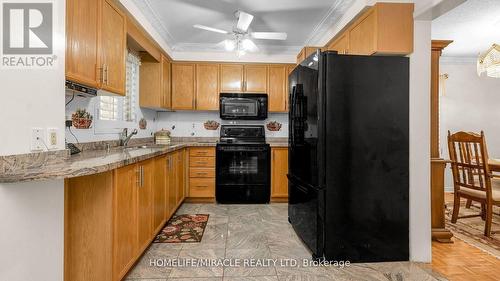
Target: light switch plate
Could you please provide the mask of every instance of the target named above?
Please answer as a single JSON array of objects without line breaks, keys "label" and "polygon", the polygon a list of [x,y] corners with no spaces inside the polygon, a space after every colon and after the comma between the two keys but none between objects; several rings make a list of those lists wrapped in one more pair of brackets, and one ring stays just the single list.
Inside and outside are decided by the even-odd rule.
[{"label": "light switch plate", "polygon": [[31,139],[31,151],[39,151],[43,150],[45,146],[44,147],[43,141],[44,143],[44,129],[42,128],[32,128]]},{"label": "light switch plate", "polygon": [[57,149],[58,139],[58,129],[56,128],[47,128],[47,140],[46,142],[49,149]]}]

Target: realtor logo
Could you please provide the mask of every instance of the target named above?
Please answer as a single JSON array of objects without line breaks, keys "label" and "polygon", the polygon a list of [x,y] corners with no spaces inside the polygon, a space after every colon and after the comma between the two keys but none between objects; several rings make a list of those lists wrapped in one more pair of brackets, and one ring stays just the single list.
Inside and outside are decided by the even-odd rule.
[{"label": "realtor logo", "polygon": [[2,3],[2,53],[1,66],[9,68],[41,68],[52,67],[54,64],[55,56],[53,56],[53,2],[19,3],[14,1],[16,0]]}]

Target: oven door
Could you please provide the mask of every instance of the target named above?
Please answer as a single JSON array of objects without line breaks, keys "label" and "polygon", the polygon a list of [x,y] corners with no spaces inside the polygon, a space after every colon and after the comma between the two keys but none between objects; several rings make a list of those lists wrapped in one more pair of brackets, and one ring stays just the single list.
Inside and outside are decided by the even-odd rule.
[{"label": "oven door", "polygon": [[221,94],[220,101],[220,118],[226,120],[263,120],[267,118],[267,95],[255,94]]},{"label": "oven door", "polygon": [[270,198],[270,150],[269,145],[247,145],[226,145],[220,144],[217,146],[216,159],[216,200],[220,203],[268,203]]}]

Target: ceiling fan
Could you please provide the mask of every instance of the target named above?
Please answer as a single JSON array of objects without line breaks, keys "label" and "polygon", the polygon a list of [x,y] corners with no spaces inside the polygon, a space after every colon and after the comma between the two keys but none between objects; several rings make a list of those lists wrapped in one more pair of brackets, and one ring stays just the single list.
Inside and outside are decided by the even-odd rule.
[{"label": "ceiling fan", "polygon": [[281,32],[249,32],[248,30],[250,25],[253,20],[254,16],[242,11],[236,11],[235,15],[238,21],[236,25],[231,32],[224,30],[203,25],[196,24],[192,27],[204,30],[224,34],[230,34],[234,38],[225,40],[222,43],[227,51],[232,51],[236,50],[238,56],[241,57],[247,52],[257,52],[259,49],[255,43],[249,38],[271,40],[287,40],[287,33]]}]

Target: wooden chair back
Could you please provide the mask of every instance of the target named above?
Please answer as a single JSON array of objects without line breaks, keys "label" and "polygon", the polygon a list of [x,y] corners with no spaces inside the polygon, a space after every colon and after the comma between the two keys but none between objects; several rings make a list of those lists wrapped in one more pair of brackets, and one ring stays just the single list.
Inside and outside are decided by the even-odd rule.
[{"label": "wooden chair back", "polygon": [[448,131],[448,145],[451,162],[455,193],[459,191],[461,187],[486,192],[488,198],[491,196],[491,175],[488,164],[488,156],[485,141],[484,133],[479,134],[468,132],[459,132],[452,134]]}]

